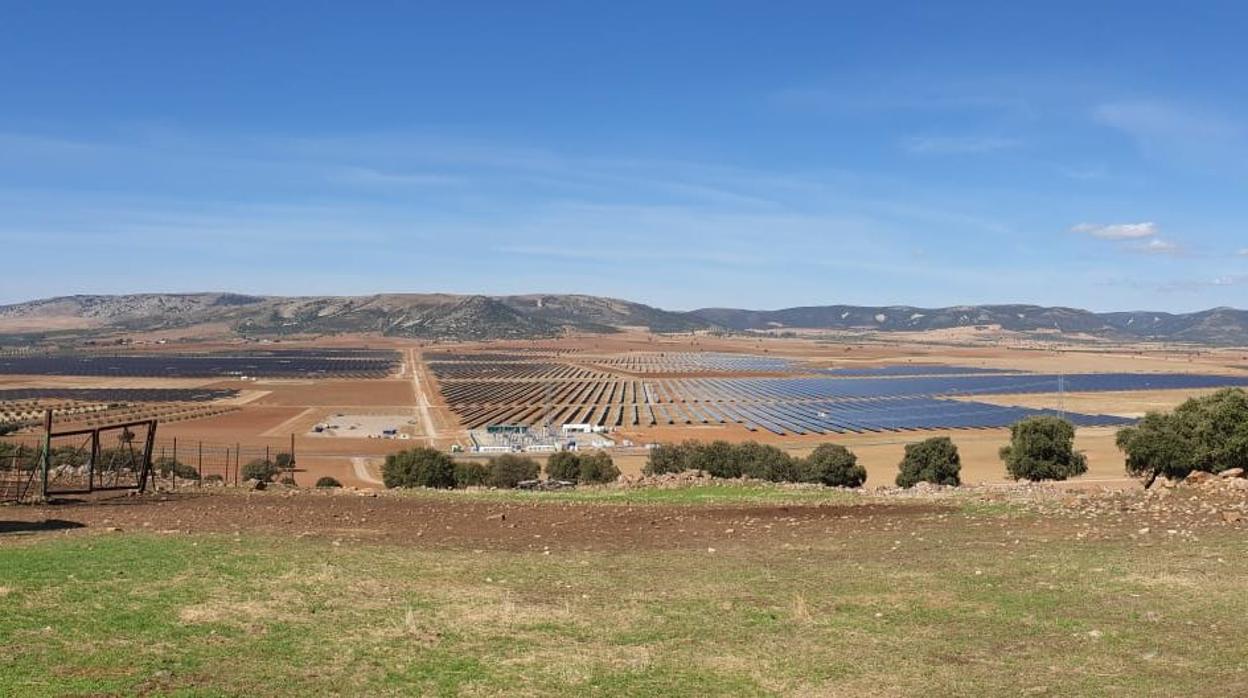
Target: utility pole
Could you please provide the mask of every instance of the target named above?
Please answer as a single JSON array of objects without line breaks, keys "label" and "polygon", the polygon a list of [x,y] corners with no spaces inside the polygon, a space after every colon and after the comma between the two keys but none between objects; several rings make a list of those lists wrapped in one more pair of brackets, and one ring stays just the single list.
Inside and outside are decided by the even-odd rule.
[{"label": "utility pole", "polygon": [[1058,401],[1058,411],[1061,418],[1065,419],[1065,408],[1064,404],[1065,386],[1065,379],[1064,374],[1059,374],[1058,379],[1058,386],[1059,390]]}]

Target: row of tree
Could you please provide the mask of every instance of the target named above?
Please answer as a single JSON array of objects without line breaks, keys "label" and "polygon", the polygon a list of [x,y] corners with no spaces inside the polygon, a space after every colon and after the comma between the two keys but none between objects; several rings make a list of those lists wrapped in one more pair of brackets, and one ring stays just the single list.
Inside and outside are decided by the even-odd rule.
[{"label": "row of tree", "polygon": [[[658,446],[651,450],[643,472],[649,475],[680,472],[687,470],[701,470],[715,477],[729,478],[748,477],[776,482],[812,483],[838,487],[859,487],[866,483],[867,474],[854,453],[845,447],[837,444],[821,444],[806,458],[797,458],[776,447],[752,442],[733,444],[723,441],[705,443],[687,441],[679,444]],[[948,437],[936,437],[906,446],[896,481],[899,486],[908,487],[923,481],[944,485],[960,485],[960,458],[957,448]]]},{"label": "row of tree", "polygon": [[[522,482],[538,479],[541,473],[541,465],[532,458],[514,454],[506,454],[491,458],[485,462],[453,459],[447,454],[433,448],[419,447],[388,455],[382,469],[383,482],[387,488],[404,487],[424,487],[446,489],[476,486],[487,486],[507,489],[516,487]],[[590,453],[562,452],[552,454],[546,465],[548,479],[580,483],[613,482],[620,474],[610,455],[602,450]]]},{"label": "row of tree", "polygon": [[686,441],[681,443],[659,445],[650,450],[643,474],[652,475],[699,470],[716,477],[727,478],[748,477],[776,482],[802,482],[844,487],[859,487],[866,481],[865,468],[857,464],[857,457],[845,447],[834,444],[821,444],[807,458],[797,458],[776,447],[750,442],[735,444],[724,441],[704,442]]}]

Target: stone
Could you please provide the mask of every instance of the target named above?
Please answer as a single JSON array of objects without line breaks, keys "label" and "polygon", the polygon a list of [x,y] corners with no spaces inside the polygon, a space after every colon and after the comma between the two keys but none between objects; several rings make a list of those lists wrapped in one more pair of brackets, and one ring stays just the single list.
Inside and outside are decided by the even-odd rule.
[{"label": "stone", "polygon": [[1221,514],[1222,520],[1227,523],[1236,523],[1243,520],[1243,516],[1241,513],[1234,511],[1223,511]]},{"label": "stone", "polygon": [[1199,484],[1213,478],[1213,475],[1204,471],[1193,471],[1184,479],[1184,483],[1189,484]]},{"label": "stone", "polygon": [[1244,477],[1244,468],[1230,468],[1222,471],[1217,475],[1222,478],[1240,478]]}]

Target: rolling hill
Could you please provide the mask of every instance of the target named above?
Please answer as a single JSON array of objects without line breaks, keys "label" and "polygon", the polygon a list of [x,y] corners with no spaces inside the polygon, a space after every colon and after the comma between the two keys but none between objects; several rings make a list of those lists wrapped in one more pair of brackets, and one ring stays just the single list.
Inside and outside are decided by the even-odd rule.
[{"label": "rolling hill", "polygon": [[1105,338],[1229,345],[1248,344],[1248,311],[1220,308],[1183,314],[1144,311],[1097,313],[1075,308],[1028,305],[982,305],[939,308],[834,305],[765,310],[707,308],[686,312],[669,311],[625,300],[577,294],[543,294],[500,296],[439,294],[383,294],[356,297],[334,296],[282,297],[216,293],[183,294],[75,295],[0,306],[0,334],[131,332],[212,326],[248,337],[318,334],[365,333],[428,339],[488,340],[551,337],[569,331],[607,333],[634,326],[657,332],[716,330],[739,332],[796,329],[903,332],[992,325],[1009,331],[1091,335]]}]

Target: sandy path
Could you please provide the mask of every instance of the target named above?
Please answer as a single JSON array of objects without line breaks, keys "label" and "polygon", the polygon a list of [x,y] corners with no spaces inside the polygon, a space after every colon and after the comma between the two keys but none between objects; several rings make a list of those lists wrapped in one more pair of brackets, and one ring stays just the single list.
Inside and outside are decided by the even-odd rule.
[{"label": "sandy path", "polygon": [[430,404],[427,393],[421,385],[419,368],[415,350],[407,351],[408,367],[411,372],[413,387],[416,399],[418,413],[422,422],[422,429],[426,436],[427,444],[433,446],[440,435],[430,412]]},{"label": "sandy path", "polygon": [[382,480],[374,476],[368,467],[368,458],[360,457],[352,457],[351,460],[354,473],[357,479],[369,483],[380,485],[384,484]]}]

